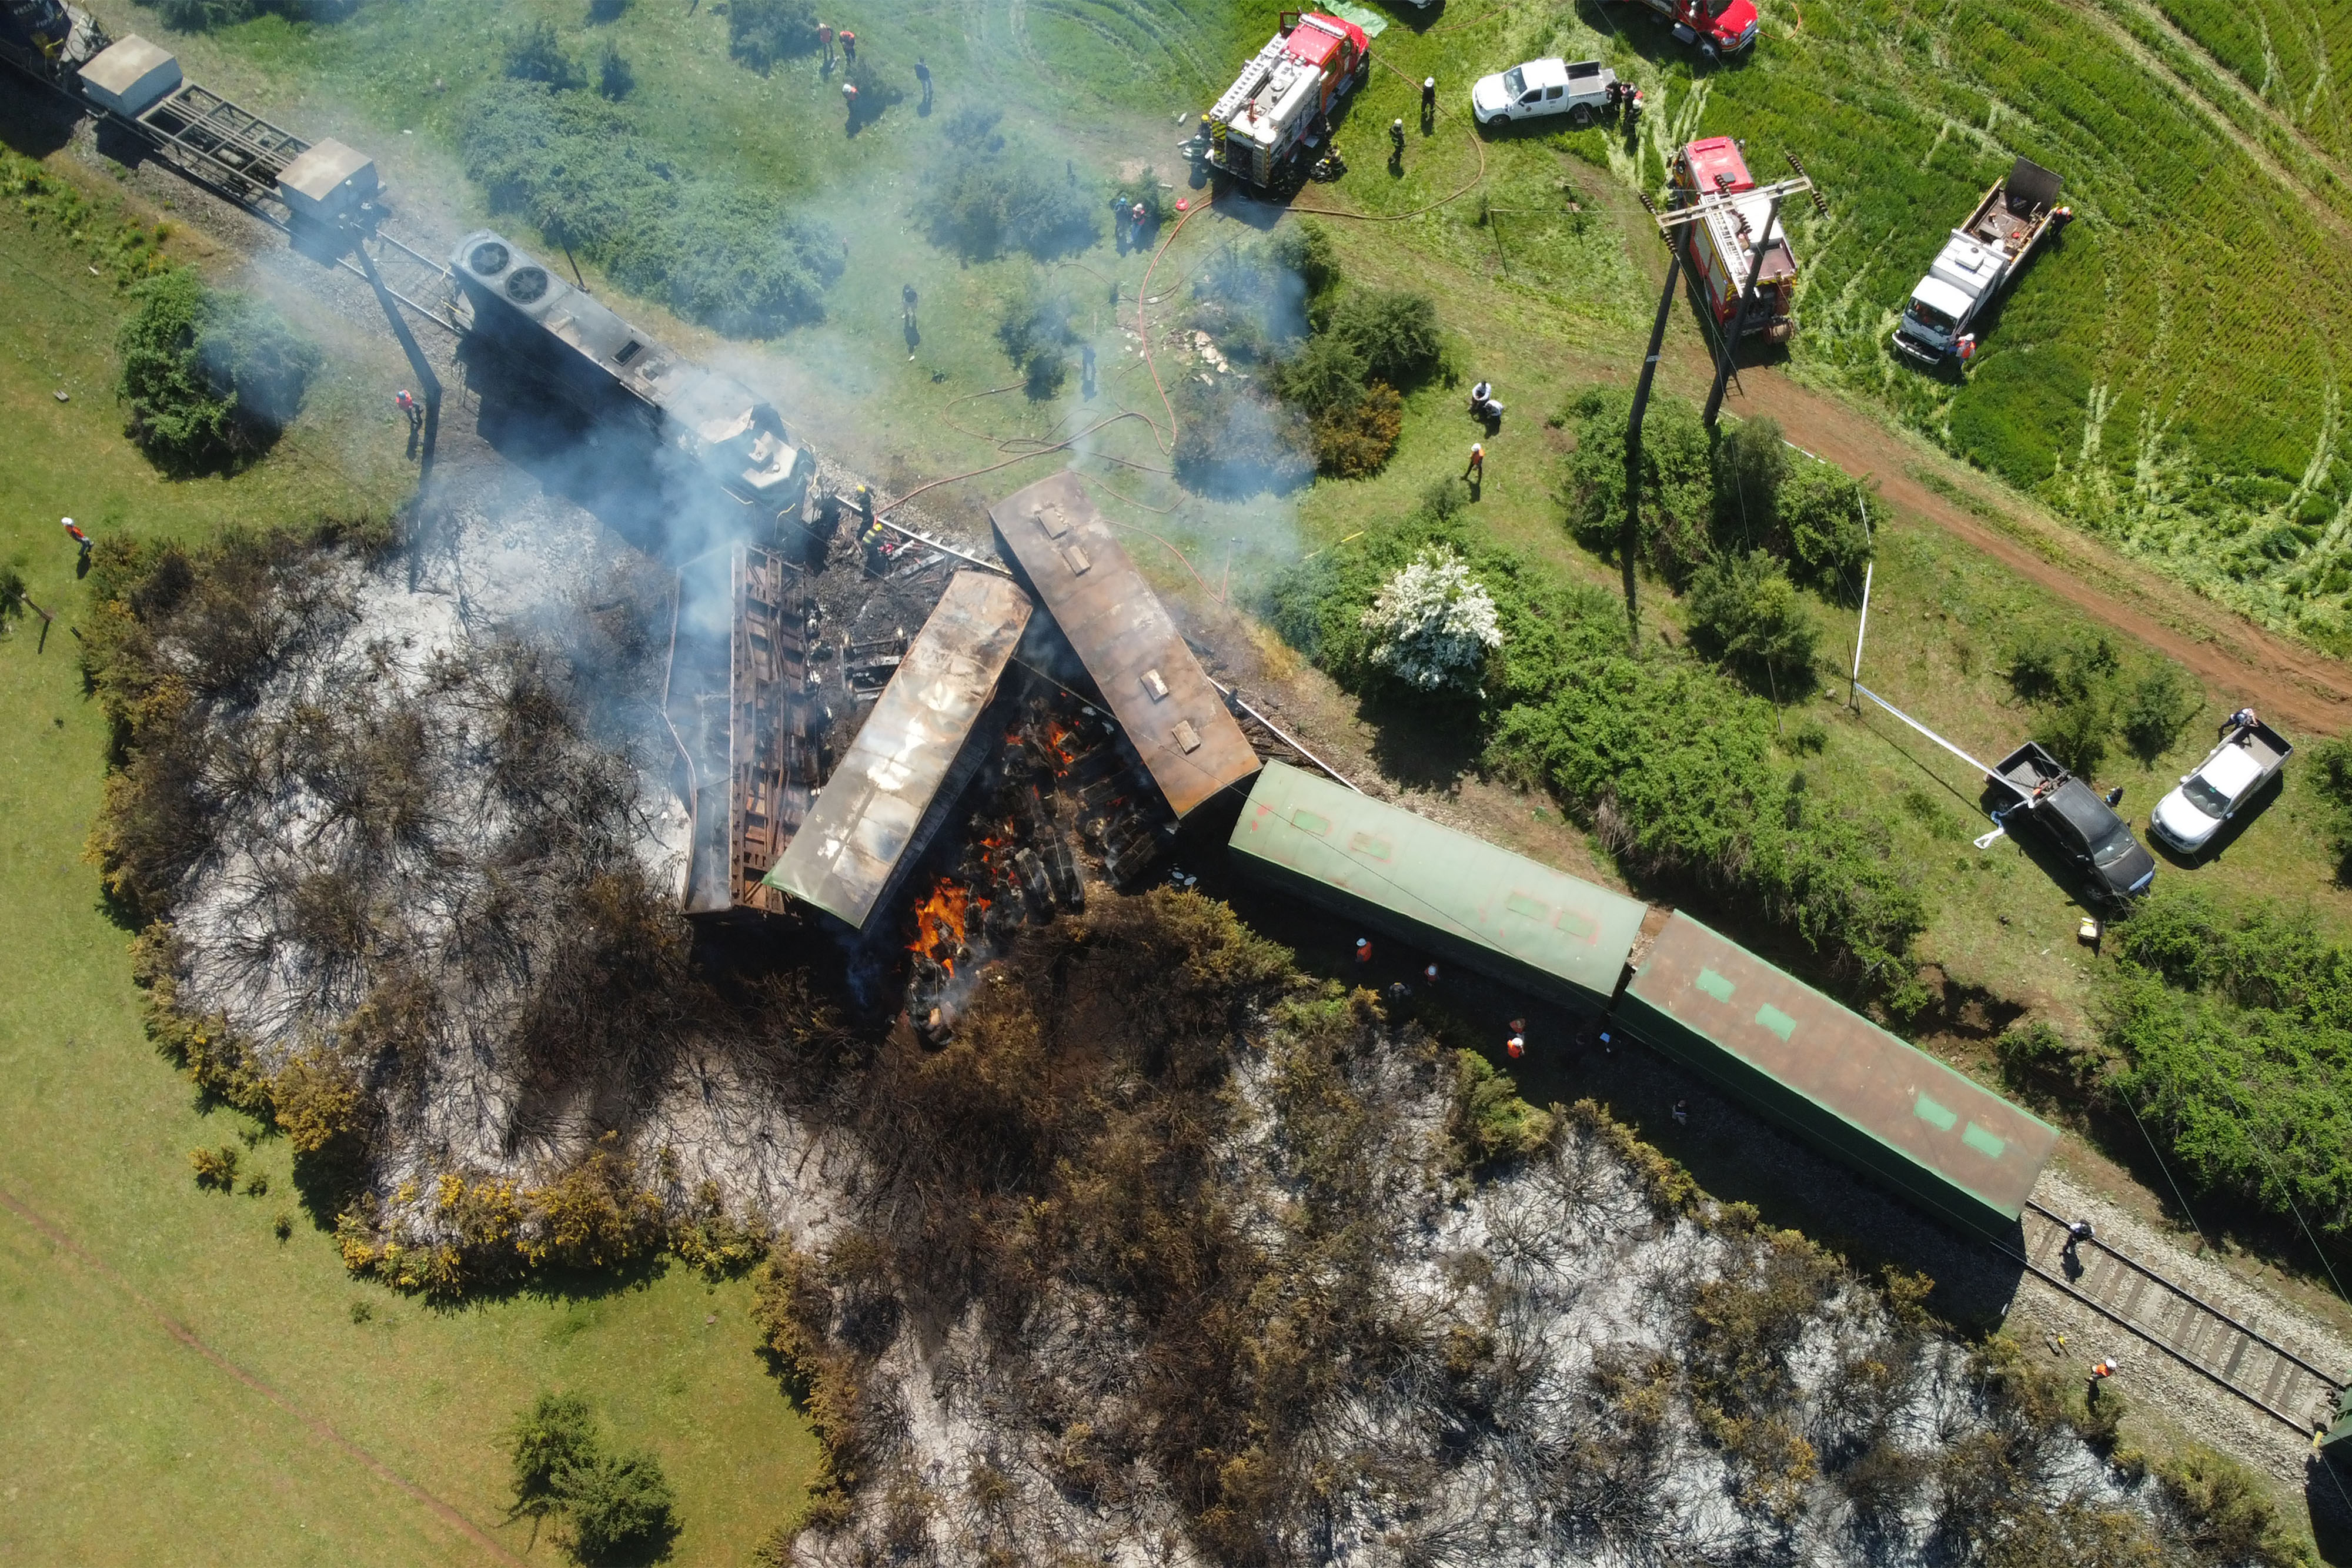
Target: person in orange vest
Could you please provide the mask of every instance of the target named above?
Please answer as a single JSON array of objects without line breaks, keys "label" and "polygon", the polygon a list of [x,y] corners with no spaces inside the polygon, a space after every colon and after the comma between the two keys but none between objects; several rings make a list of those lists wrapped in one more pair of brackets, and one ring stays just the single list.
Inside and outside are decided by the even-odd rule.
[{"label": "person in orange vest", "polygon": [[835,29],[827,23],[821,21],[817,25],[817,35],[823,53],[823,62],[824,68],[829,69],[835,61]]},{"label": "person in orange vest", "polygon": [[69,516],[61,519],[62,528],[78,547],[81,562],[87,562],[94,547],[92,539]]},{"label": "person in orange vest", "polygon": [[1524,1054],[1525,1041],[1522,1034],[1513,1033],[1507,1041],[1507,1053],[1514,1060],[1521,1058]]},{"label": "person in orange vest", "polygon": [[422,409],[409,391],[402,389],[395,393],[395,407],[407,417],[413,435],[421,430],[422,419]]},{"label": "person in orange vest", "polygon": [[2091,1365],[2086,1385],[2086,1397],[2094,1402],[2097,1399],[2104,1383],[2114,1375],[2118,1369],[2112,1359],[2104,1358]]},{"label": "person in orange vest", "polygon": [[1425,966],[1424,970],[1425,981],[1433,987],[1436,984],[1438,977],[1438,967],[1433,962]]},{"label": "person in orange vest", "polygon": [[1463,477],[1472,483],[1475,486],[1483,485],[1483,468],[1485,457],[1483,444],[1475,442],[1470,450],[1468,462]]},{"label": "person in orange vest", "polygon": [[854,65],[856,61],[856,35],[846,27],[839,31],[838,37],[845,65]]},{"label": "person in orange vest", "polygon": [[842,87],[845,110],[853,127],[857,114],[858,89],[854,83],[845,82]]},{"label": "person in orange vest", "polygon": [[1355,961],[1360,965],[1370,963],[1371,956],[1371,946],[1368,938],[1359,937],[1355,945]]}]

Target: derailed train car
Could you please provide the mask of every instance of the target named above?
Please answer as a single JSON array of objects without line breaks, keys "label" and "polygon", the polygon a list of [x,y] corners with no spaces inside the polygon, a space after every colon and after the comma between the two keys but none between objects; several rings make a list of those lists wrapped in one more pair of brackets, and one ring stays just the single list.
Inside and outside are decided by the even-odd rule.
[{"label": "derailed train car", "polygon": [[481,229],[457,242],[449,267],[471,308],[471,329],[530,365],[560,397],[591,417],[628,419],[743,504],[777,517],[805,507],[814,459],[795,442],[775,408],[738,382],[678,355],[499,234]]},{"label": "derailed train car", "polygon": [[1686,916],[1674,914],[1633,969],[1644,905],[1278,761],[1265,766],[1229,841],[1241,872],[1530,993],[1604,1013],[1624,1032],[1711,1080],[1721,1092],[1902,1197],[1966,1231],[2013,1249],[2022,1209],[2058,1139],[2055,1129]]}]

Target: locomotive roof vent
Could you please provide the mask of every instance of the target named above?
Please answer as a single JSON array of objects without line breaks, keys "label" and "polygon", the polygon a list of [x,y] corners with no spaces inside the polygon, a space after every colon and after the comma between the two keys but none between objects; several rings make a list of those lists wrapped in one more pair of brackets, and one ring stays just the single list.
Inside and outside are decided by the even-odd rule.
[{"label": "locomotive roof vent", "polygon": [[528,304],[537,301],[546,294],[550,281],[549,276],[544,269],[535,265],[517,268],[506,281],[505,289],[509,296],[518,303]]},{"label": "locomotive roof vent", "polygon": [[486,277],[495,277],[508,267],[511,253],[504,244],[492,240],[477,245],[467,256],[467,265],[474,272]]}]

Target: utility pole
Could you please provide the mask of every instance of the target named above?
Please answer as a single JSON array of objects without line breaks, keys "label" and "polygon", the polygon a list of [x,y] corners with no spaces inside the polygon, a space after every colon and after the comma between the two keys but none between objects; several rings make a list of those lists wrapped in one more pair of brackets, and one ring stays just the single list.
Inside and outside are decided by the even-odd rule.
[{"label": "utility pole", "polygon": [[1642,430],[1682,267],[1682,249],[1671,229],[1664,234],[1671,259],[1654,321],[1653,329],[1631,407],[1626,439],[1626,516],[1619,543],[1629,632],[1629,649],[1639,653],[1639,625],[1636,598],[1636,557],[1639,549],[1643,474]]},{"label": "utility pole", "polygon": [[1717,424],[1741,335],[1759,283],[1762,266],[1779,220],[1783,196],[1781,187],[1774,186],[1765,221],[1752,246],[1747,277],[1717,365],[1716,373],[1703,415],[1704,424],[1711,431]]}]

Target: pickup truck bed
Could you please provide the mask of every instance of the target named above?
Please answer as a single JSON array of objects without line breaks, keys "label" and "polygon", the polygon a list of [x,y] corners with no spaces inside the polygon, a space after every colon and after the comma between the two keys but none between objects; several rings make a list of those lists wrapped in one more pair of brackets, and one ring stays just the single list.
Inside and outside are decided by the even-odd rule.
[{"label": "pickup truck bed", "polygon": [[2070,772],[2037,743],[2028,742],[1998,763],[1988,783],[1994,793],[2007,795],[2011,803],[1996,809],[1995,816],[2008,825],[2021,820],[2033,825],[2086,878],[2093,895],[2106,903],[2123,902],[2147,890],[2157,869],[2153,857],[2091,786]]}]

